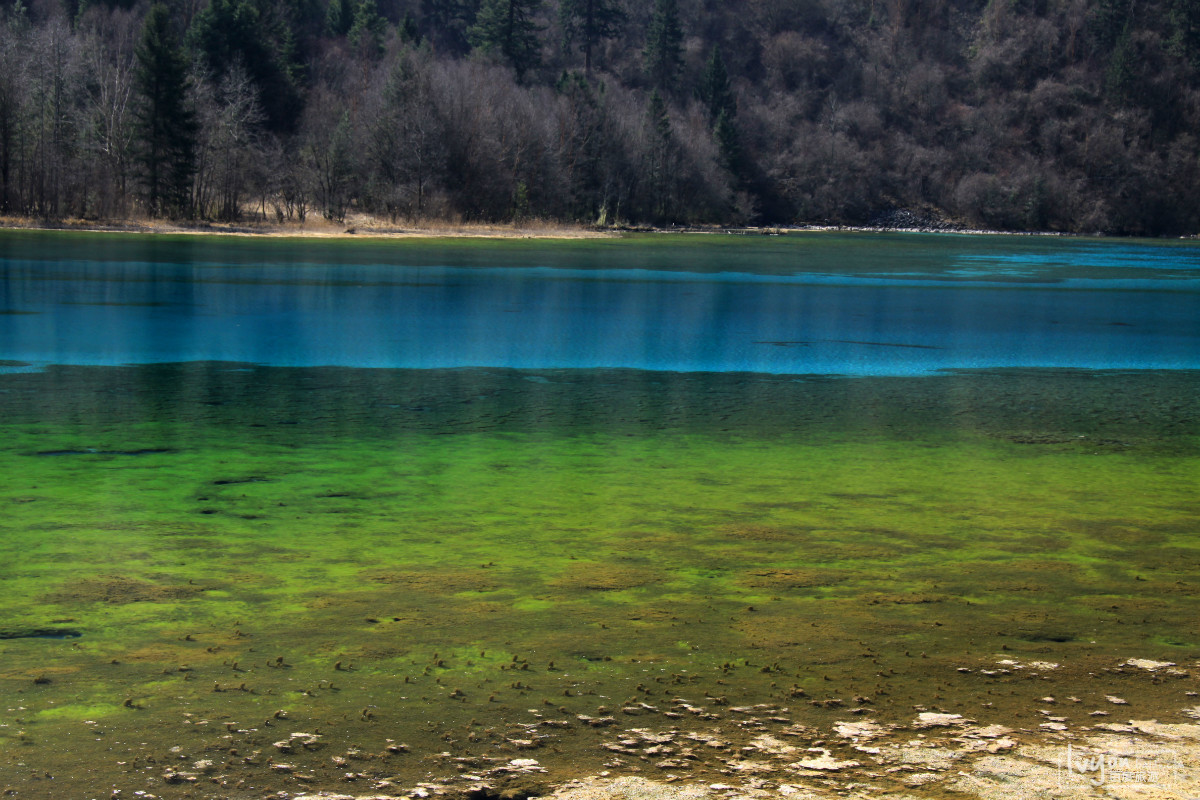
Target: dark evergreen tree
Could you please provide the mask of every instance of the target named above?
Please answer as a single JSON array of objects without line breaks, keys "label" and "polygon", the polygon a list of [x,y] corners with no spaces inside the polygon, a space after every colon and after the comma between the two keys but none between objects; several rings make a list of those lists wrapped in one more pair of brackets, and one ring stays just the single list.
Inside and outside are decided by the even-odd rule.
[{"label": "dark evergreen tree", "polygon": [[169,11],[165,5],[158,3],[149,9],[136,52],[137,62],[135,80],[138,95],[135,116],[137,132],[136,155],[147,213],[153,217],[163,214],[184,215],[189,209],[190,182],[195,170],[196,122],[188,101],[187,63],[173,29]]},{"label": "dark evergreen tree", "polygon": [[627,16],[615,0],[561,0],[559,9],[565,49],[575,45],[583,53],[585,74],[590,75],[592,63],[592,51],[605,39],[614,38],[619,34]]},{"label": "dark evergreen tree", "polygon": [[1098,0],[1089,15],[1089,25],[1096,52],[1103,56],[1109,55],[1120,38],[1126,33],[1130,22],[1132,7],[1132,0]]},{"label": "dark evergreen tree", "polygon": [[468,31],[473,23],[479,6],[478,0],[421,0],[422,30],[426,38],[431,41],[435,48],[449,55],[464,55],[470,50]]},{"label": "dark evergreen tree", "polygon": [[359,0],[354,11],[354,21],[348,33],[348,38],[351,46],[363,56],[373,59],[381,55],[383,51],[383,43],[387,28],[386,20],[379,14],[377,5],[375,0]]},{"label": "dark evergreen tree", "polygon": [[719,113],[714,125],[713,134],[717,144],[722,165],[737,179],[741,179],[744,174],[743,153],[739,133],[735,122],[725,109]]},{"label": "dark evergreen tree", "polygon": [[354,22],[354,10],[351,0],[330,0],[326,15],[325,27],[328,34],[332,36],[343,36],[347,35]]},{"label": "dark evergreen tree", "polygon": [[499,54],[515,70],[519,81],[526,71],[539,65],[541,45],[538,34],[543,28],[533,19],[541,5],[540,0],[484,0],[475,22],[468,34],[472,45],[481,51]]},{"label": "dark evergreen tree", "polygon": [[214,83],[219,84],[233,64],[241,63],[258,89],[259,100],[266,115],[267,128],[277,132],[291,131],[296,123],[301,107],[297,77],[299,66],[289,61],[296,51],[287,21],[265,13],[251,0],[211,0],[210,4],[196,16],[187,36],[189,47],[200,56]]},{"label": "dark evergreen tree", "polygon": [[652,86],[666,94],[674,89],[682,64],[682,47],[683,35],[679,19],[677,0],[655,0],[652,16],[647,30],[643,57],[645,73]]},{"label": "dark evergreen tree", "polygon": [[1200,0],[1172,0],[1169,13],[1169,20],[1171,27],[1170,46],[1172,53],[1184,59],[1193,70],[1200,71]]},{"label": "dark evergreen tree", "polygon": [[607,224],[607,210],[610,206],[606,164],[610,140],[608,135],[603,83],[595,87],[580,73],[563,73],[555,88],[568,106],[570,125],[562,143],[562,160],[565,173],[564,181],[570,193],[570,209],[575,218]]},{"label": "dark evergreen tree", "polygon": [[420,31],[415,18],[410,11],[406,11],[404,16],[398,28],[402,41],[406,43],[415,45],[420,43],[421,39]]},{"label": "dark evergreen tree", "polygon": [[1105,74],[1105,88],[1110,101],[1123,105],[1131,99],[1135,83],[1134,67],[1137,60],[1136,51],[1129,32],[1127,28],[1117,40],[1110,56]]},{"label": "dark evergreen tree", "polygon": [[706,65],[696,97],[708,108],[710,124],[715,125],[719,117],[723,114],[731,121],[736,116],[737,110],[736,103],[725,64],[721,56],[719,46],[714,46]]},{"label": "dark evergreen tree", "polygon": [[674,202],[674,187],[676,175],[676,146],[671,122],[666,102],[658,91],[654,89],[649,99],[646,116],[647,154],[644,176],[647,184],[648,216],[656,222],[668,221],[673,216]]}]

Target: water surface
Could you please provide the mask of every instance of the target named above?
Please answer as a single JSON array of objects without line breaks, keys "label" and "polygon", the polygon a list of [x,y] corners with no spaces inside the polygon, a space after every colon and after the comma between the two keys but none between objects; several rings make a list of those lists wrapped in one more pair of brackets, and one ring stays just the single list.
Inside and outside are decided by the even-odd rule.
[{"label": "water surface", "polygon": [[246,242],[221,246],[195,237],[155,242],[91,236],[87,253],[79,240],[9,233],[0,299],[0,328],[8,359],[35,364],[110,364],[221,360],[278,366],[594,368],[794,374],[915,375],[950,368],[1029,367],[1195,369],[1200,363],[1200,248],[1182,244],[1121,244],[1070,239],[812,233],[787,237],[645,237],[629,241],[459,243],[312,244]]}]

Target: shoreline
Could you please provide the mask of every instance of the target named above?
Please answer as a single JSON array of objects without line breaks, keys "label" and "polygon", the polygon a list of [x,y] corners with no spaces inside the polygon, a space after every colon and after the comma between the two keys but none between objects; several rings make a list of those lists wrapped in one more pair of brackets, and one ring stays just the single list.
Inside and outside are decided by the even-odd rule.
[{"label": "shoreline", "polygon": [[[366,215],[356,215],[339,224],[317,217],[304,222],[271,223],[265,222],[226,223],[212,222],[181,223],[163,220],[74,220],[48,221],[17,217],[0,217],[0,230],[66,232],[228,236],[258,238],[379,239],[529,239],[552,240],[614,239],[631,234],[672,234],[774,236],[808,233],[911,233],[979,236],[1000,236],[1105,239],[1130,239],[1143,238],[1101,232],[1079,233],[1056,231],[1018,231],[947,226],[802,224],[781,226],[745,226],[695,225],[666,227],[632,226],[601,228],[584,224],[534,220],[518,223],[446,222],[430,221],[409,225],[392,224]],[[1196,241],[1198,235],[1173,237],[1157,237],[1162,241]]]},{"label": "shoreline", "polygon": [[621,231],[606,231],[582,226],[534,221],[526,223],[499,224],[483,223],[436,223],[407,226],[387,224],[374,218],[364,216],[349,219],[343,224],[336,224],[318,217],[303,223],[206,223],[185,224],[161,220],[112,220],[108,221],[70,220],[51,222],[22,218],[0,217],[0,230],[61,232],[228,236],[254,238],[375,239],[478,238],[485,239],[555,239],[568,240],[616,237]]}]

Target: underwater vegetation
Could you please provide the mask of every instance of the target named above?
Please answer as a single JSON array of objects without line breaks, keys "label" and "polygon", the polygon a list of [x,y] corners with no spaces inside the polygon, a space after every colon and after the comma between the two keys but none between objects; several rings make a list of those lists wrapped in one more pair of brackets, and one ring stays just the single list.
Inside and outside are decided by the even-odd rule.
[{"label": "underwater vegetation", "polygon": [[[514,771],[514,786],[645,766],[606,736],[615,726],[652,725],[696,733],[758,706],[760,720],[725,735],[749,735],[770,722],[819,728],[858,710],[882,724],[906,722],[920,709],[968,714],[981,723],[1034,725],[1030,703],[1053,690],[1078,696],[1080,718],[1115,691],[1148,716],[1178,714],[1182,692],[1172,680],[1135,681],[1108,668],[1128,658],[1196,660],[1200,550],[1200,375],[1188,372],[1111,373],[1063,370],[966,371],[925,378],[844,378],[592,370],[369,370],[194,363],[124,367],[62,367],[0,376],[0,660],[0,784],[20,798],[81,796],[99,789],[234,798],[388,781],[398,786],[532,756],[548,773]],[[1058,665],[1035,681],[994,667],[999,659]],[[720,763],[683,759],[697,779],[718,780]]]}]

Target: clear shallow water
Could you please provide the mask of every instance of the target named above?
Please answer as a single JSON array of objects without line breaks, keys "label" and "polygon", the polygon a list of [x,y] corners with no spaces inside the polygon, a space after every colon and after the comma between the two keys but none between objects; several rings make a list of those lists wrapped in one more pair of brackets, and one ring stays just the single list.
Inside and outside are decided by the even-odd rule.
[{"label": "clear shallow water", "polygon": [[[102,240],[92,260],[79,259],[80,243],[57,240],[38,259],[34,240],[1,238],[0,337],[9,361],[103,365],[221,359],[275,366],[597,368],[791,374],[914,375],[955,368],[1062,367],[1093,369],[1191,369],[1200,367],[1200,246],[1148,244],[958,236],[897,237],[803,234],[784,239],[712,237],[709,251],[677,238],[678,253],[655,239],[613,243],[495,243],[496,263],[484,268],[478,246],[396,243],[389,249],[286,244],[298,261],[282,263],[244,244],[225,253],[190,241],[119,245]],[[145,261],[147,249],[161,260]]]},{"label": "clear shallow water", "polygon": [[[0,790],[46,800],[148,792],[158,797],[259,798],[313,790],[402,793],[433,779],[465,797],[479,778],[520,798],[582,774],[679,774],[706,783],[731,781],[731,764],[765,731],[802,747],[836,747],[838,721],[877,720],[896,741],[934,741],[912,721],[925,708],[1036,732],[1044,695],[1079,698],[1053,707],[1075,731],[1119,693],[1139,716],[1182,722],[1195,681],[1113,670],[1131,656],[1193,665],[1200,653],[1194,621],[1200,613],[1200,371],[1145,368],[1192,364],[1197,352],[1193,246],[970,237],[649,238],[603,243],[327,243],[1,234],[0,364],[0,670]],[[719,736],[675,767],[625,744],[634,726],[654,736]],[[841,778],[895,790],[885,763],[848,751],[865,769]],[[766,780],[806,784],[786,758],[761,756]],[[492,774],[511,759],[532,757],[547,774]],[[315,730],[320,742],[286,751],[275,743]]]}]

